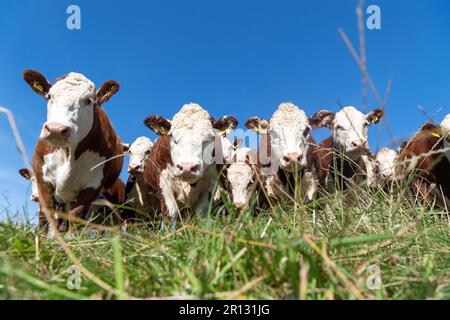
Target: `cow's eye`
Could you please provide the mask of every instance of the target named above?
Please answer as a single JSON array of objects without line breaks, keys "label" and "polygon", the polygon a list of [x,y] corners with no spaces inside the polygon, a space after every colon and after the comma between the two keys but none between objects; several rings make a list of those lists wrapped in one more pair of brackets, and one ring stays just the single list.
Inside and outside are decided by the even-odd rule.
[{"label": "cow's eye", "polygon": [[91,105],[93,101],[91,98],[85,98],[83,101],[83,105],[86,106]]},{"label": "cow's eye", "polygon": [[336,125],[335,130],[338,131],[344,130],[344,127],[340,125]]},{"label": "cow's eye", "polygon": [[46,97],[49,101],[50,100],[52,99],[52,95],[48,93],[47,92]]},{"label": "cow's eye", "polygon": [[312,128],[307,127],[304,132],[305,133],[303,133],[305,137],[310,133],[311,129]]}]

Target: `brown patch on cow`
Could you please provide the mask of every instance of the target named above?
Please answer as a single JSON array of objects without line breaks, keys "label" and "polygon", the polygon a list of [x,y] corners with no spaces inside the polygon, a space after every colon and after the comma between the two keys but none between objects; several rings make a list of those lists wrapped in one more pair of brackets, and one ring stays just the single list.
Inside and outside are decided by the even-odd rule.
[{"label": "brown patch on cow", "polygon": [[126,192],[125,191],[126,187],[124,182],[123,182],[120,178],[115,181],[113,185],[104,192],[104,195],[107,200],[114,204],[120,205],[124,203],[125,201]]},{"label": "brown patch on cow", "polygon": [[148,187],[150,192],[157,195],[161,200],[161,209],[164,217],[167,213],[167,208],[164,201],[162,195],[161,197],[160,180],[161,172],[166,169],[169,164],[173,165],[170,152],[170,136],[162,135],[156,140],[144,165],[144,172],[143,174],[145,183]]},{"label": "brown patch on cow", "polygon": [[[75,151],[75,159],[77,159],[85,152],[89,150],[99,153],[99,155],[108,159],[123,153],[123,146],[121,141],[115,132],[113,127],[108,117],[103,109],[98,105],[94,105],[94,119],[92,128],[88,135],[79,143]],[[123,165],[123,157],[119,157],[109,161],[104,164],[102,186],[106,189],[110,188],[118,178]]]}]

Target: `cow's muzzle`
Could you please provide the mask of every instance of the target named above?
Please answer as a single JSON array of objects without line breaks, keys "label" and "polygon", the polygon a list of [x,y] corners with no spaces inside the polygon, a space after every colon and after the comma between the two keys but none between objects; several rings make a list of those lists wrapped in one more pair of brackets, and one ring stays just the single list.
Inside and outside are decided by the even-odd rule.
[{"label": "cow's muzzle", "polygon": [[51,122],[44,124],[41,137],[50,143],[58,145],[65,144],[67,143],[70,137],[71,133],[71,128],[68,126],[58,123]]}]

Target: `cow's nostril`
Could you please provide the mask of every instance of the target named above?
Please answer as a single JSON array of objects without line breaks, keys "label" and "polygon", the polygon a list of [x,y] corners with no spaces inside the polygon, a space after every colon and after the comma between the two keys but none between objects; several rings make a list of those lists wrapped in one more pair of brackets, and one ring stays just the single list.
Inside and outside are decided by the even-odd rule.
[{"label": "cow's nostril", "polygon": [[183,166],[179,165],[177,165],[177,168],[181,171],[183,171]]},{"label": "cow's nostril", "polygon": [[193,167],[192,166],[190,170],[191,172],[195,172],[199,169],[199,165],[197,165],[199,164],[195,165]]},{"label": "cow's nostril", "polygon": [[359,145],[354,141],[353,140],[352,145],[353,147],[357,147]]},{"label": "cow's nostril", "polygon": [[61,131],[61,135],[65,137],[68,137],[70,134],[70,128],[66,127],[68,128],[63,128]]},{"label": "cow's nostril", "polygon": [[290,161],[289,157],[285,156],[284,155],[283,160],[288,163],[290,162]]}]

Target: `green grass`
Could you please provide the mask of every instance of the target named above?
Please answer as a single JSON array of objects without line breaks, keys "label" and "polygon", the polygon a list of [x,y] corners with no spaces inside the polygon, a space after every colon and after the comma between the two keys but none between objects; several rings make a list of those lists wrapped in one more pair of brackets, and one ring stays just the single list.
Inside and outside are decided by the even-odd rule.
[{"label": "green grass", "polygon": [[[111,231],[93,236],[84,231],[77,235],[65,235],[66,249],[59,242],[37,234],[30,224],[0,223],[0,299],[125,299],[129,298],[288,299],[450,299],[450,233],[448,213],[405,200],[405,193],[401,190],[386,194],[380,190],[361,189],[351,195],[329,195],[313,203],[258,213],[248,212],[241,215],[216,208],[206,217],[188,217],[177,225],[177,230],[161,234],[159,230],[140,226],[129,228],[128,234]],[[73,274],[66,272],[75,263],[67,253],[68,249],[93,276],[89,278],[82,269],[80,289],[69,289],[66,282]],[[379,266],[382,286],[368,288],[367,281]]]}]

